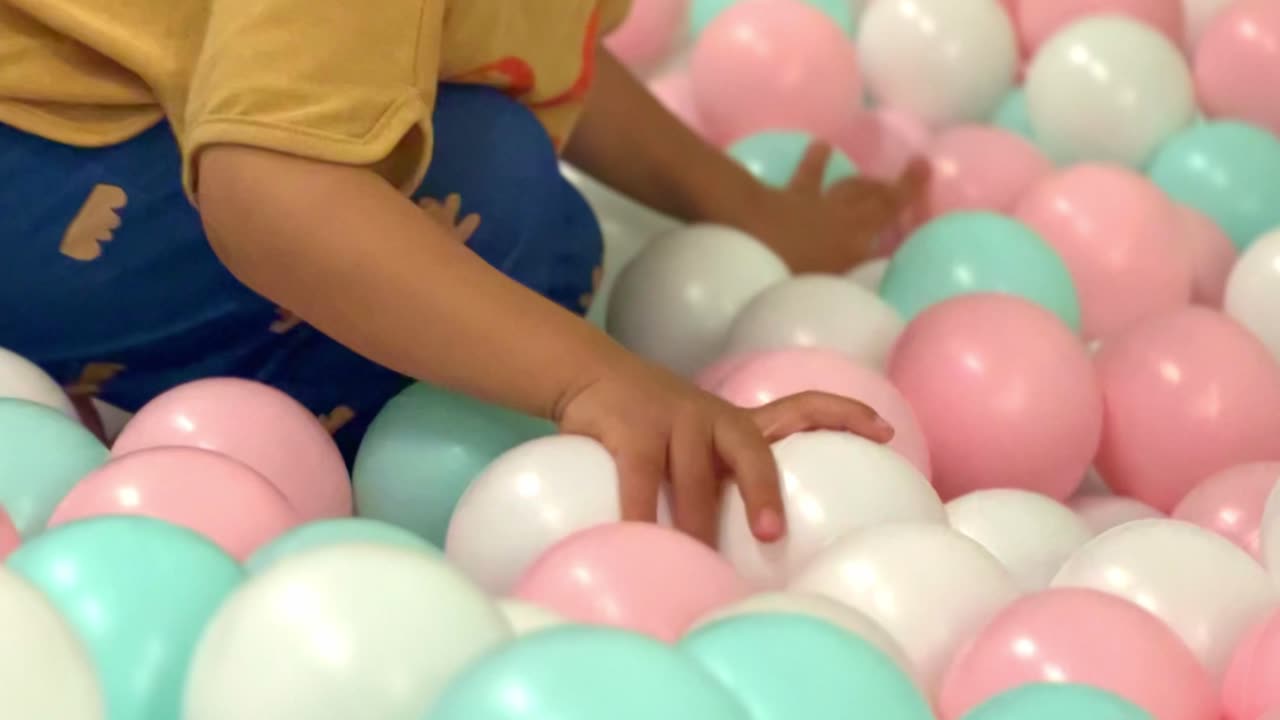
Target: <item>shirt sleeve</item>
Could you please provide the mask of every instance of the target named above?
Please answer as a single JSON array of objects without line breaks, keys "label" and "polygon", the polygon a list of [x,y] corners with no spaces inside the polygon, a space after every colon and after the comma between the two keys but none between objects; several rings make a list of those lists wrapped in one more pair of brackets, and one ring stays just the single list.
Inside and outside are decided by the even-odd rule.
[{"label": "shirt sleeve", "polygon": [[348,0],[212,0],[205,38],[191,78],[189,95],[179,133],[184,163],[184,184],[194,198],[199,153],[214,144],[246,145],[326,162],[372,167],[405,192],[414,190],[425,173],[432,149],[431,112],[435,100],[445,0],[379,0],[371,3]]},{"label": "shirt sleeve", "polygon": [[606,34],[618,28],[626,18],[630,10],[632,0],[600,0],[601,22],[602,31]]}]

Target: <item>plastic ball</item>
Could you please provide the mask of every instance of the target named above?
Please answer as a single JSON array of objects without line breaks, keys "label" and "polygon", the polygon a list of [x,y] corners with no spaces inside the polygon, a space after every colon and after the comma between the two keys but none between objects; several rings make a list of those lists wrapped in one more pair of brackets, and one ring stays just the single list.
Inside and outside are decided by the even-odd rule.
[{"label": "plastic ball", "polygon": [[[1126,600],[1088,589],[1055,589],[1022,597],[1006,607],[957,655],[948,671],[938,701],[942,720],[959,720],[994,697],[1034,683],[1070,683],[1087,685],[1112,693],[1143,709],[1150,720],[1210,720],[1218,716],[1213,682],[1178,636],[1153,615]],[[1113,715],[1075,715],[1110,720]],[[1021,717],[1058,717],[1038,713]],[[974,716],[984,717],[984,710],[977,710]]]},{"label": "plastic ball", "polygon": [[1272,354],[1280,361],[1280,318],[1275,311],[1280,305],[1280,228],[1259,239],[1238,259],[1227,280],[1224,303],[1224,311],[1247,328],[1266,345]]},{"label": "plastic ball", "polygon": [[626,19],[604,39],[604,44],[617,58],[630,67],[640,70],[654,68],[675,51],[686,27],[690,4],[690,0],[645,0],[631,3]]},{"label": "plastic ball", "polygon": [[81,478],[107,461],[109,452],[90,431],[58,410],[39,404],[22,400],[0,398],[0,505],[6,509],[13,524],[23,537],[30,537],[44,528],[57,505]]},{"label": "plastic ball", "polygon": [[909,111],[935,127],[985,120],[990,115],[1013,86],[1019,61],[1015,34],[1010,18],[997,0],[877,0],[866,9],[858,35],[859,52],[870,90],[880,104]]},{"label": "plastic ball", "polygon": [[[712,135],[726,143],[763,130],[786,129],[809,132],[823,139],[834,138],[862,107],[862,93],[858,55],[849,37],[827,14],[800,0],[742,0],[724,11],[699,35],[691,55],[690,66],[698,109]],[[815,82],[820,76],[832,81]]]},{"label": "plastic ball", "polygon": [[1223,682],[1222,692],[1225,718],[1232,720],[1251,718],[1262,720],[1272,720],[1276,710],[1280,710],[1280,687],[1275,680],[1280,674],[1280,609],[1269,614],[1265,619],[1254,625],[1237,646]]},{"label": "plastic ball", "polygon": [[1262,560],[1261,535],[1265,506],[1270,495],[1280,483],[1280,461],[1242,465],[1218,472],[1199,483],[1178,505],[1171,514],[1174,519],[1192,523],[1226,538],[1258,560]]},{"label": "plastic ball", "polygon": [[343,458],[329,433],[307,409],[283,392],[260,383],[232,378],[213,378],[185,384],[158,396],[137,413],[111,448],[115,458],[137,451],[160,447],[193,447],[218,452],[241,462],[263,475],[283,493],[304,521],[352,514],[351,482]]},{"label": "plastic ball", "polygon": [[1189,307],[1149,319],[1120,334],[1107,338],[1094,360],[1105,399],[1106,419],[1095,465],[1112,488],[1168,513],[1203,479],[1216,472],[1245,463],[1280,459],[1280,367],[1261,342],[1233,320],[1205,308]]},{"label": "plastic ball", "polygon": [[403,528],[367,518],[338,518],[308,523],[290,530],[259,549],[243,564],[250,574],[257,574],[294,555],[336,545],[371,544],[403,548],[419,551],[434,555],[439,554],[437,548],[419,536]]},{"label": "plastic ball", "polygon": [[[869,0],[804,0],[809,4],[823,12],[848,34],[852,34],[858,18],[864,6]],[[691,30],[695,37],[703,32],[724,11],[742,0],[692,0],[690,11]]]},{"label": "plastic ball", "polygon": [[1138,520],[1167,517],[1162,513],[1141,502],[1131,498],[1116,496],[1084,496],[1073,498],[1068,504],[1093,531],[1097,535],[1124,524]]},{"label": "plastic ball", "polygon": [[71,626],[40,591],[7,568],[0,567],[0,635],[6,639],[0,647],[0,716],[8,718],[47,718],[61,720],[107,720],[106,708],[99,680],[87,649]]},{"label": "plastic ball", "polygon": [[447,559],[488,591],[501,595],[512,590],[526,571],[543,553],[564,539],[586,528],[620,521],[620,502],[617,467],[612,455],[595,440],[581,436],[559,435],[527,442],[498,457],[479,475],[460,499],[449,526],[445,547]]},{"label": "plastic ball", "polygon": [[1280,98],[1273,90],[1276,78],[1280,76],[1280,5],[1272,0],[1236,0],[1232,4],[1224,6],[1207,26],[1196,49],[1194,66],[1196,85],[1201,106],[1209,117],[1242,120],[1270,130],[1273,134],[1280,135]]},{"label": "plastic ball", "polygon": [[731,617],[702,627],[684,638],[678,645],[739,699],[754,720],[789,720],[800,716],[809,720],[838,720],[849,717],[851,707],[873,710],[878,720],[933,720],[928,702],[894,661],[869,642],[838,627],[811,617],[775,614]]},{"label": "plastic ball", "polygon": [[793,436],[774,444],[773,453],[780,473],[788,533],[781,543],[765,544],[755,539],[750,532],[743,502],[735,491],[726,492],[718,548],[744,578],[763,588],[780,588],[828,545],[859,528],[892,522],[945,523],[948,515],[928,479],[897,453],[884,446],[847,434],[820,432]]},{"label": "plastic ball", "polygon": [[1236,122],[1207,122],[1188,128],[1170,139],[1152,160],[1147,174],[1174,199],[1204,213],[1228,234],[1239,250],[1244,251],[1261,236],[1280,226],[1280,139],[1259,127]]},{"label": "plastic ball", "polygon": [[722,351],[734,318],[758,293],[790,277],[786,264],[764,245],[742,232],[720,226],[695,225],[657,237],[620,273],[611,298],[607,324],[610,333],[633,352],[664,365],[689,377],[713,361]]},{"label": "plastic ball", "polygon": [[440,558],[415,551],[376,545],[350,545],[325,548],[284,559],[246,582],[213,616],[193,654],[181,716],[190,720],[223,720],[260,717],[276,720],[338,720],[344,718],[419,718],[460,671],[511,638],[511,629],[490,599]]},{"label": "plastic ball", "polygon": [[946,504],[946,514],[951,527],[982,545],[1008,569],[1020,587],[1026,591],[1036,591],[1047,587],[1064,562],[1080,547],[1093,538],[1094,534],[1088,525],[1066,506],[1043,495],[1019,490],[998,489],[974,492],[953,500]]},{"label": "plastic ball", "polygon": [[1076,290],[1067,267],[1061,259],[1036,231],[1019,221],[989,212],[965,211],[943,215],[919,228],[892,257],[880,290],[881,296],[910,321],[945,300],[977,293],[1000,293],[1018,297],[1036,304],[1057,316],[1067,327],[1079,329],[1080,311]]},{"label": "plastic ball", "polygon": [[1053,164],[1039,149],[1022,137],[1000,129],[986,126],[970,125],[952,128],[935,137],[927,151],[933,170],[928,193],[928,211],[932,218],[952,212],[973,210],[999,212],[1011,212],[1019,198],[1030,186],[1053,172]]},{"label": "plastic ball", "polygon": [[794,349],[759,353],[741,358],[741,362],[726,373],[712,391],[739,407],[759,407],[792,395],[810,391],[824,392],[855,399],[871,407],[894,428],[894,436],[887,446],[907,460],[927,478],[932,474],[928,446],[914,411],[902,395],[883,374],[833,351],[813,349]]},{"label": "plastic ball", "polygon": [[1182,204],[1176,204],[1178,222],[1182,231],[1179,236],[1184,242],[1184,246],[1189,253],[1192,271],[1192,301],[1211,308],[1222,308],[1229,277],[1238,259],[1237,251],[1231,240],[1219,226],[1202,212]]},{"label": "plastic ball", "polygon": [[910,659],[923,690],[933,694],[951,657],[983,626],[1018,595],[1017,587],[1005,568],[977,543],[942,524],[885,524],[851,533],[819,554],[790,584],[790,590],[824,595],[862,611],[886,629],[899,642]]},{"label": "plastic ball", "polygon": [[1215,679],[1222,679],[1232,651],[1246,631],[1280,601],[1280,595],[1268,573],[1247,553],[1224,538],[1189,523],[1174,520],[1156,519],[1129,523],[1097,537],[1069,559],[1052,582],[1054,587],[1090,588],[1115,595],[1136,604],[1164,621],[1186,644]]},{"label": "plastic ball", "polygon": [[734,695],[687,654],[665,644],[642,636],[610,628],[570,626],[535,633],[501,647],[464,670],[423,716],[424,720],[510,720],[517,717],[532,720],[654,720],[749,720],[750,716]]},{"label": "plastic ball", "polygon": [[1028,55],[1032,56],[1055,35],[1079,20],[1098,15],[1122,16],[1136,21],[1160,33],[1176,46],[1181,46],[1185,37],[1185,24],[1182,0],[1017,0],[1018,31]]},{"label": "plastic ball", "polygon": [[891,349],[904,328],[903,318],[879,297],[838,276],[806,275],[783,281],[761,292],[744,307],[732,324],[725,347],[726,351],[733,354],[794,348],[814,348],[836,351],[855,361],[874,368],[883,367]]},{"label": "plastic ball", "polygon": [[1083,334],[1088,338],[1107,337],[1151,315],[1188,305],[1192,294],[1192,265],[1182,243],[1177,208],[1154,184],[1137,172],[1118,166],[1085,164],[1068,168],[1038,182],[1018,201],[1015,216],[1037,232],[1066,264],[1079,298]]},{"label": "plastic ball", "polygon": [[6,398],[23,400],[47,406],[61,412],[73,420],[79,420],[79,415],[66,392],[58,385],[56,381],[36,365],[17,354],[0,347],[0,398]]},{"label": "plastic ball", "polygon": [[356,503],[360,516],[390,522],[443,548],[451,516],[465,490],[480,473],[500,455],[525,442],[556,433],[554,424],[440,388],[419,383],[411,386],[389,401],[372,422],[361,444],[352,473]]},{"label": "plastic ball", "polygon": [[[786,187],[791,181],[799,164],[813,141],[812,137],[804,133],[785,131],[768,131],[751,135],[735,142],[729,149],[729,154],[765,184],[779,188]],[[843,152],[835,150],[828,162],[824,177],[824,184],[828,186],[856,175],[858,170]]]},{"label": "plastic ball", "polygon": [[1040,720],[1077,720],[1082,717],[1097,720],[1152,720],[1149,712],[1117,695],[1089,685],[1051,682],[1024,685],[995,696],[964,716],[965,720],[1026,720],[1031,717]]},{"label": "plastic ball", "polygon": [[1102,396],[1086,349],[1067,327],[1049,312],[1016,297],[994,294],[975,294],[951,299],[924,312],[908,327],[891,358],[889,377],[913,406],[930,443],[934,483],[945,500],[979,489],[1006,488],[1033,490],[1062,501],[1071,496],[1080,485],[1097,448],[1102,424]]},{"label": "plastic ball", "polygon": [[1060,161],[1095,161],[1142,167],[1161,144],[1191,123],[1196,110],[1191,73],[1179,49],[1157,31],[1125,17],[1101,16],[1078,21],[1053,36],[1036,55],[1028,69],[1026,84],[1028,108],[1035,135],[1051,156]]},{"label": "plastic ball", "polygon": [[247,466],[228,457],[207,450],[175,447],[139,451],[113,460],[84,477],[59,504],[49,522],[51,528],[88,518],[109,515],[134,515],[152,518],[187,528],[212,541],[237,560],[245,560],[260,547],[299,524],[301,518],[283,494],[264,477]]},{"label": "plastic ball", "polygon": [[713,609],[739,601],[749,595],[749,585],[713,550],[682,533],[650,524],[614,523],[595,526],[573,534],[550,548],[525,573],[512,594],[515,598],[547,608],[576,623],[618,627],[673,643],[695,622]]},{"label": "plastic ball", "polygon": [[152,720],[193,716],[182,713],[182,696],[192,654],[210,618],[241,582],[244,574],[235,560],[195,533],[160,521],[141,517],[100,517],[64,526],[33,539],[8,558],[8,567],[40,589],[75,631],[91,655],[106,702],[107,714],[112,720]]}]

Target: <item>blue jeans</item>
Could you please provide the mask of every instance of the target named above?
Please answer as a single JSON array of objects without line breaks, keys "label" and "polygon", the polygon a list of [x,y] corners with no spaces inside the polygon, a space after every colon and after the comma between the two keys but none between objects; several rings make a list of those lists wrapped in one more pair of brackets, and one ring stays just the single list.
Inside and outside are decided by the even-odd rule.
[{"label": "blue jeans", "polygon": [[[74,391],[133,411],[163,391],[191,380],[217,376],[253,379],[283,390],[328,421],[349,462],[374,415],[410,381],[343,347],[239,283],[219,262],[206,241],[199,217],[182,193],[178,147],[166,123],[124,143],[96,150],[54,143],[0,124],[0,345],[28,357]],[[460,218],[475,212],[482,220],[468,245],[496,269],[572,311],[584,313],[602,253],[601,229],[584,199],[561,176],[550,138],[527,109],[495,90],[471,86],[441,86],[434,117],[435,151],[429,173],[414,196],[444,202],[451,194],[461,196]],[[406,342],[441,342],[425,328],[422,338],[405,337]]]}]

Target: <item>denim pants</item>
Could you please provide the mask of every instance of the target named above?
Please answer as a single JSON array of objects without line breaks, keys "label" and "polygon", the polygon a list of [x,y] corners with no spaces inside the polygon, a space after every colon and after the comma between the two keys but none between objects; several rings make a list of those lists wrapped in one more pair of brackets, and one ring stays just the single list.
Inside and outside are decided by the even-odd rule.
[{"label": "denim pants", "polygon": [[[180,185],[180,153],[168,124],[161,124],[124,143],[106,148],[79,148],[52,142],[0,124],[0,345],[31,359],[70,389],[133,412],[156,395],[184,382],[216,376],[253,379],[285,391],[327,422],[350,463],[373,416],[411,381],[350,351],[239,283],[217,260]],[[413,198],[447,206],[452,195],[461,201],[459,217],[480,216],[468,246],[499,271],[576,313],[586,312],[603,255],[599,223],[580,194],[562,178],[550,138],[529,110],[501,93],[481,86],[441,86],[434,115],[435,149],[430,170]]]}]

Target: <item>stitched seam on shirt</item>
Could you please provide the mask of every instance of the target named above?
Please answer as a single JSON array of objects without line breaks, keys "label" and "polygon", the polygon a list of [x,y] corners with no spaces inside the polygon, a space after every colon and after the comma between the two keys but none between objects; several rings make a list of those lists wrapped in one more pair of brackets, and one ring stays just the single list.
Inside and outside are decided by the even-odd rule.
[{"label": "stitched seam on shirt", "polygon": [[356,137],[328,132],[302,126],[234,115],[210,115],[203,118],[197,125],[193,126],[188,134],[198,134],[210,125],[230,125],[254,127],[338,142],[343,144],[358,145],[368,142],[370,138],[384,131],[411,103],[418,106],[416,114],[423,118],[429,117],[429,109],[416,92],[396,100],[386,109],[366,134]]}]

